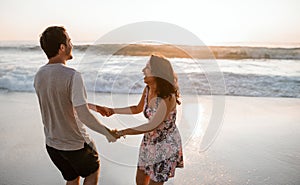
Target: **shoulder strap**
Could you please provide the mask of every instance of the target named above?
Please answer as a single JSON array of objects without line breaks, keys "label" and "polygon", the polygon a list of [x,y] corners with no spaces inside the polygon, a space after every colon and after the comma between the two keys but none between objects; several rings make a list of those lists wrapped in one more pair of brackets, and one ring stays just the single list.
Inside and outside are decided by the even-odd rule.
[{"label": "shoulder strap", "polygon": [[162,98],[160,97],[156,97],[156,110],[158,108],[159,102],[160,102]]},{"label": "shoulder strap", "polygon": [[148,98],[149,90],[149,86],[147,84],[146,89],[145,98],[144,102],[145,100],[145,105],[148,105]]}]

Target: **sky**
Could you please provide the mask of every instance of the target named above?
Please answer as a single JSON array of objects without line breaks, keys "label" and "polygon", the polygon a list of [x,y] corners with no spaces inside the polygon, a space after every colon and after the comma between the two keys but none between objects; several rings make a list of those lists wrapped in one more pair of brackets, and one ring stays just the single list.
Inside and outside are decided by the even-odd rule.
[{"label": "sky", "polygon": [[128,24],[144,21],[159,21],[174,24],[188,30],[193,33],[204,42],[209,44],[222,43],[300,43],[300,0],[294,0],[192,0],[125,0],[88,0],[84,1],[74,0],[53,0],[49,1],[37,0],[0,0],[0,21],[1,25],[0,36],[0,40],[38,40],[40,34],[47,27],[51,25],[63,25],[68,31],[73,41],[89,41],[93,42],[105,34],[115,29]]}]

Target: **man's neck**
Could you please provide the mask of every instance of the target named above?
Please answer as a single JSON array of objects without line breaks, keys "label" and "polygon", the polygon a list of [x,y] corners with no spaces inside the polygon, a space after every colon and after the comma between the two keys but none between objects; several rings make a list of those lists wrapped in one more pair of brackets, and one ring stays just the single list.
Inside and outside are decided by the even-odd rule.
[{"label": "man's neck", "polygon": [[50,58],[48,64],[56,64],[60,63],[65,65],[66,64],[66,60],[61,57],[57,56]]}]

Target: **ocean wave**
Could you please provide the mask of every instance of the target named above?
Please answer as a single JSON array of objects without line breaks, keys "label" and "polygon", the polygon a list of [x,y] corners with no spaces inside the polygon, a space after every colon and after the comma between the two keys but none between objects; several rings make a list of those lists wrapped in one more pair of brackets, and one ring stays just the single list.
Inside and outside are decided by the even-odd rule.
[{"label": "ocean wave", "polygon": [[[300,60],[295,58],[299,58],[299,48],[261,48],[239,47],[221,47],[217,46],[213,51],[218,51],[217,55],[220,57],[230,56],[225,53],[231,52],[230,57],[235,59],[215,60],[197,60],[186,58],[169,58],[179,78],[180,91],[184,94],[191,94],[208,95],[212,94],[211,85],[207,80],[207,69],[213,67],[215,72],[223,73],[225,90],[221,87],[214,87],[213,94],[222,94],[238,96],[291,97],[300,98]],[[76,69],[82,73],[87,90],[93,92],[120,93],[128,94],[137,93],[141,93],[145,85],[143,79],[141,70],[149,58],[144,56],[130,56],[130,48],[120,45],[87,45],[74,46],[74,59],[67,65]],[[38,45],[29,44],[19,45],[0,45],[0,92],[7,91],[34,92],[33,84],[34,76],[39,67],[48,61]],[[131,47],[134,51],[145,54],[142,48],[138,44]],[[269,58],[266,56],[262,59],[249,59],[245,60],[242,56],[252,55],[252,57],[260,58],[267,53]],[[115,56],[105,55],[113,50],[118,51]],[[163,46],[166,51],[172,47]],[[233,57],[239,55],[242,60]],[[197,53],[201,48],[197,47],[199,50],[193,48]],[[202,48],[202,52],[208,51]],[[270,59],[272,57],[281,59]],[[184,49],[191,49],[190,46]],[[139,47],[139,50],[133,49]],[[21,52],[14,52],[17,50]]]},{"label": "ocean wave", "polygon": [[[290,76],[292,77],[284,76],[260,75],[249,74],[245,75],[246,74],[223,73],[225,91],[218,91],[221,93],[212,93],[211,88],[211,84],[208,82],[205,74],[193,73],[179,73],[178,75],[180,90],[181,94],[215,95],[249,96],[264,97],[289,97],[300,98],[300,77]],[[118,93],[125,94],[137,94],[142,93],[143,89],[145,86],[142,75],[133,73],[116,75],[108,72],[100,75],[95,70],[94,72],[82,73],[87,91],[92,92]],[[25,70],[21,68],[17,68],[12,72],[4,74],[4,72],[0,73],[0,89],[2,90],[24,92],[34,92],[33,85],[34,75],[30,70]]]},{"label": "ocean wave", "polygon": [[42,50],[40,46],[0,46],[0,51],[29,51],[27,52],[34,51],[40,51]]}]

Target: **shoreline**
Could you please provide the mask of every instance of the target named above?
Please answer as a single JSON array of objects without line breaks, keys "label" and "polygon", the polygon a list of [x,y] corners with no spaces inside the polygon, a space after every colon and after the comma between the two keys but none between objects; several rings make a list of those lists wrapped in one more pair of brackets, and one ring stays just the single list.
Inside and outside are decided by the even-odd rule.
[{"label": "shoreline", "polygon": [[[182,96],[190,96],[207,97],[217,96],[232,97],[237,97],[254,98],[273,98],[294,99],[300,99],[300,98],[296,97],[288,96],[258,96],[240,95],[230,95],[226,94],[224,95],[216,94],[212,95],[206,94],[185,94]],[[88,96],[92,94],[105,95],[118,95],[122,96],[126,95],[133,96],[140,95],[140,93],[129,93],[131,94],[124,93],[120,93],[102,92],[95,92],[87,91]],[[13,91],[5,89],[0,89],[0,95],[3,94],[3,95],[8,94],[23,94],[21,93],[28,94],[35,94],[35,92],[29,91]]]}]

